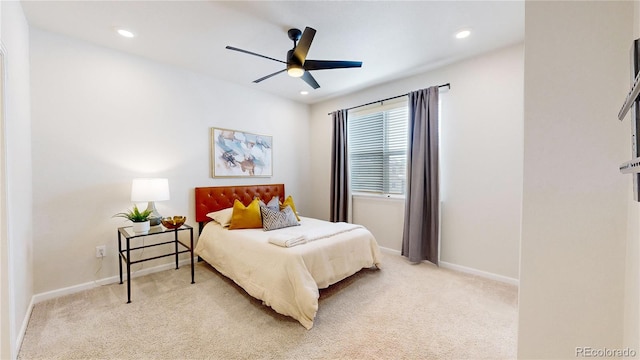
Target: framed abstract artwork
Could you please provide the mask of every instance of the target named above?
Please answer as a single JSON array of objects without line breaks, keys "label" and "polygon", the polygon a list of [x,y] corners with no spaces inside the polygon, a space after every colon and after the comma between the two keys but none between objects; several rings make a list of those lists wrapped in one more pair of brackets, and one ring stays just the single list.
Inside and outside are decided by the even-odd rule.
[{"label": "framed abstract artwork", "polygon": [[272,136],[262,135],[242,131],[216,128],[211,128],[211,155],[212,177],[270,177],[273,175],[272,161]]}]

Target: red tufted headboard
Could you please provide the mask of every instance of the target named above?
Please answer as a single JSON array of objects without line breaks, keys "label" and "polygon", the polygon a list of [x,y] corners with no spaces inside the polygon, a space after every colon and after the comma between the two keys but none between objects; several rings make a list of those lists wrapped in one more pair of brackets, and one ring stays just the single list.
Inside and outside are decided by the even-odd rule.
[{"label": "red tufted headboard", "polygon": [[284,184],[268,184],[266,185],[231,186],[209,187],[199,187],[195,188],[196,221],[200,223],[204,223],[212,220],[205,215],[211,212],[216,211],[233,206],[235,199],[239,200],[246,206],[257,196],[266,203],[274,196],[279,196],[282,202],[284,199]]}]

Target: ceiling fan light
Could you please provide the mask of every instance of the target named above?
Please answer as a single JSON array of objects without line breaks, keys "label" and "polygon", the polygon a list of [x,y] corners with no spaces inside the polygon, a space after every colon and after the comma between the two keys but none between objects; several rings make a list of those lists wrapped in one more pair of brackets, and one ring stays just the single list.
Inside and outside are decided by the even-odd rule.
[{"label": "ceiling fan light", "polygon": [[292,77],[296,77],[298,78],[303,76],[304,74],[304,69],[303,69],[300,67],[294,66],[290,66],[287,70],[288,75]]}]

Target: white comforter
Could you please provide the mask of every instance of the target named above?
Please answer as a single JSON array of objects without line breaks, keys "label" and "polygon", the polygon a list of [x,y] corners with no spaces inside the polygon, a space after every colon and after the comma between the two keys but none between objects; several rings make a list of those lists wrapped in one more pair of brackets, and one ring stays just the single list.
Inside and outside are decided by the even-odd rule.
[{"label": "white comforter", "polygon": [[[378,245],[373,235],[363,227],[352,227],[342,223],[337,224],[311,218],[301,217],[301,226],[269,231],[260,229],[228,230],[213,221],[207,224],[203,230],[196,245],[195,253],[243,288],[252,296],[259,299],[279,313],[295,318],[307,329],[311,329],[318,308],[319,288],[325,288],[365,268],[379,266],[381,257]],[[278,234],[307,234],[308,239],[306,243],[290,247],[282,247],[269,243],[269,238]],[[331,226],[335,229],[327,231]]]}]

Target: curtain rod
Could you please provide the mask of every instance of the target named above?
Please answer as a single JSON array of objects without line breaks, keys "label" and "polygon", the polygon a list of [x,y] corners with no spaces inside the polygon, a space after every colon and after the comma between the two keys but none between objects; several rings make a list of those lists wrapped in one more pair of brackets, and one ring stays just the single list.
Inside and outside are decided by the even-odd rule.
[{"label": "curtain rod", "polygon": [[[408,94],[407,92],[406,94],[404,94],[388,98],[371,102],[364,104],[352,107],[345,109],[346,110],[350,110],[370,105],[377,103],[391,100],[409,95]],[[438,88],[441,88],[446,87],[450,89],[450,83],[445,83],[447,84],[439,85]],[[333,113],[328,113],[329,116]]]}]

